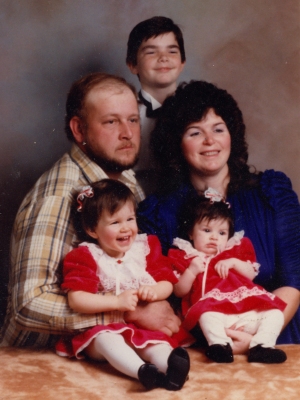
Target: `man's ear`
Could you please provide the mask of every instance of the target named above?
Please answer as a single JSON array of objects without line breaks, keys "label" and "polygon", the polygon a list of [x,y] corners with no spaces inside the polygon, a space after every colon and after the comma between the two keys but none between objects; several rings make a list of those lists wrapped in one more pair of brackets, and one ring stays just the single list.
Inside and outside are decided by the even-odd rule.
[{"label": "man's ear", "polygon": [[82,123],[81,119],[77,116],[75,116],[70,120],[69,125],[71,130],[76,141],[76,142],[81,144],[84,140],[84,136],[82,130]]},{"label": "man's ear", "polygon": [[137,65],[130,64],[128,63],[127,65],[132,74],[138,75],[138,69]]}]

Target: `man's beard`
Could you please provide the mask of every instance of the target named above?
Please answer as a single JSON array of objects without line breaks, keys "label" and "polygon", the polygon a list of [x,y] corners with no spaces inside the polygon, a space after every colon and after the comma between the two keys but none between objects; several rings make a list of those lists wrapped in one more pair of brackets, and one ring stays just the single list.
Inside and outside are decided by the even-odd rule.
[{"label": "man's beard", "polygon": [[95,154],[91,148],[87,145],[86,146],[86,153],[91,160],[93,161],[107,173],[120,173],[126,170],[133,168],[137,163],[139,158],[137,153],[136,155],[132,162],[123,163],[113,159],[108,158],[107,155],[103,154]]}]

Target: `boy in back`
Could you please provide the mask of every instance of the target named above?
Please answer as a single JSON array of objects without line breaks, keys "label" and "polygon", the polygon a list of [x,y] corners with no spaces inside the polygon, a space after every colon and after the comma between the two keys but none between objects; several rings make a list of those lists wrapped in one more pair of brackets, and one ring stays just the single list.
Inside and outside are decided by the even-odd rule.
[{"label": "boy in back", "polygon": [[157,16],[141,22],[134,27],[129,36],[127,47],[127,53],[126,62],[131,72],[138,76],[141,85],[141,89],[139,93],[139,106],[141,122],[141,145],[139,162],[135,168],[138,180],[147,194],[154,190],[153,182],[155,175],[155,166],[151,154],[149,146],[150,134],[154,127],[156,118],[160,108],[166,97],[174,93],[177,86],[177,80],[185,64],[185,54],[183,36],[179,27],[169,18]]}]

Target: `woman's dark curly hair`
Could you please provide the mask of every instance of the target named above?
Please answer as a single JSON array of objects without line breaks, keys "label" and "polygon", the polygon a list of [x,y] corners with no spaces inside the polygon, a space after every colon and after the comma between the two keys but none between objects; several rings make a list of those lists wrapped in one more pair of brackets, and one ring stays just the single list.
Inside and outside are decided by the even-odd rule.
[{"label": "woman's dark curly hair", "polygon": [[162,170],[162,190],[167,191],[173,190],[181,184],[189,180],[189,168],[183,156],[181,147],[182,137],[187,126],[192,123],[202,120],[210,109],[213,109],[215,113],[223,119],[231,135],[231,151],[228,163],[230,174],[230,183],[228,188],[230,192],[233,192],[242,186],[249,186],[252,182],[250,168],[247,164],[248,158],[248,146],[245,139],[245,127],[242,114],[236,102],[230,94],[214,85],[204,81],[192,81],[189,83],[183,83],[179,86],[174,95],[167,98],[163,105],[156,125],[151,135],[151,147],[155,158]]}]

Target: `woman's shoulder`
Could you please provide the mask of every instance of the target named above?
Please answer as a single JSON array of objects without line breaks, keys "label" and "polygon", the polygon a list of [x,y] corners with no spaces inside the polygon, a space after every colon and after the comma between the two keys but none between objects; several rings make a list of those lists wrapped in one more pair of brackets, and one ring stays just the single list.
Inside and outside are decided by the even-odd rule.
[{"label": "woman's shoulder", "polygon": [[260,204],[264,207],[266,204],[276,210],[281,210],[289,208],[294,209],[300,206],[297,194],[293,191],[291,180],[287,177],[285,173],[271,169],[262,172],[251,174],[250,184],[239,188],[236,192],[228,196],[230,201],[235,203],[235,199],[239,199],[239,204],[246,204],[250,207],[255,203],[256,207]]},{"label": "woman's shoulder", "polygon": [[285,173],[271,169],[269,169],[259,174],[260,182],[260,183],[264,188],[266,190],[280,189],[282,187],[286,187],[291,188],[292,185],[290,180]]},{"label": "woman's shoulder", "polygon": [[286,205],[291,206],[292,204],[299,205],[298,196],[293,190],[291,181],[287,175],[280,171],[276,171],[271,169],[261,173],[260,179],[260,187],[263,194],[269,203],[271,205],[276,208],[276,206],[281,205]]}]

